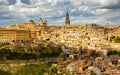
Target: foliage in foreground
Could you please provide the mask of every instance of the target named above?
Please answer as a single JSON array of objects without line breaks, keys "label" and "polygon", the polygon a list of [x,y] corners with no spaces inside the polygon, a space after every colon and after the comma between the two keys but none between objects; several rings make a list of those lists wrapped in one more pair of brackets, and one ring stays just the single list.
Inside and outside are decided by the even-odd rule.
[{"label": "foliage in foreground", "polygon": [[25,53],[11,52],[0,52],[0,58],[1,56],[0,60],[4,60],[4,58],[7,60],[23,60],[36,59],[38,57],[34,54],[30,53]]},{"label": "foliage in foreground", "polygon": [[0,70],[0,75],[12,75],[8,72],[4,71]]},{"label": "foliage in foreground", "polygon": [[62,68],[58,66],[53,66],[51,67],[47,70],[48,71],[43,74],[46,75],[73,75],[73,74],[69,72],[69,71],[64,68]]},{"label": "foliage in foreground", "polygon": [[41,63],[39,64],[32,64],[26,65],[19,70],[16,75],[43,75],[44,73],[45,72],[46,72],[51,65],[51,63]]},{"label": "foliage in foreground", "polygon": [[5,43],[0,43],[0,47],[7,45],[9,45],[9,43],[7,42]]},{"label": "foliage in foreground", "polygon": [[[28,52],[22,52],[21,53],[18,47],[17,49],[16,47],[17,51],[19,51],[19,52],[16,52],[15,50],[11,50],[13,51],[12,53],[10,49],[4,49],[0,50],[0,58],[1,56],[0,60],[4,60],[4,58],[7,60],[23,60],[36,59],[40,58],[53,57],[57,57],[61,54],[59,53],[62,53],[62,49],[61,46],[57,46],[51,45],[50,44],[46,46],[45,45],[41,45],[37,47],[29,47],[27,48]],[[29,52],[30,51],[32,52]]]},{"label": "foliage in foreground", "polygon": [[62,68],[58,66],[50,66],[53,64],[49,63],[42,63],[38,64],[30,64],[26,65],[19,69],[17,69],[19,70],[15,72],[17,73],[11,74],[7,71],[8,72],[0,70],[0,75],[73,75],[73,74],[64,68]]}]

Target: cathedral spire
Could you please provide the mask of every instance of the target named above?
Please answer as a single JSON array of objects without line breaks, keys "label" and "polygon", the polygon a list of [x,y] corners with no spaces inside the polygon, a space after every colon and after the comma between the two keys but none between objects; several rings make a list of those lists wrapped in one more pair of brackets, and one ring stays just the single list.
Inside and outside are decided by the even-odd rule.
[{"label": "cathedral spire", "polygon": [[66,18],[65,25],[70,25],[70,20],[68,11],[67,9]]},{"label": "cathedral spire", "polygon": [[39,21],[43,21],[43,19],[44,18],[40,17]]},{"label": "cathedral spire", "polygon": [[66,15],[67,16],[69,16],[68,9]]}]

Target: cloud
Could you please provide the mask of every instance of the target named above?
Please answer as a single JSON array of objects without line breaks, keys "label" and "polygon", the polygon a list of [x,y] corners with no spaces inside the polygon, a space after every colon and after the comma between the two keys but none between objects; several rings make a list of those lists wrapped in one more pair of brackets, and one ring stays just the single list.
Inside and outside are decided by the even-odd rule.
[{"label": "cloud", "polygon": [[7,5],[8,3],[8,1],[6,0],[0,0],[0,5]]},{"label": "cloud", "polygon": [[26,4],[30,4],[30,0],[21,0],[22,3]]},{"label": "cloud", "polygon": [[100,2],[101,8],[114,9],[120,9],[120,0],[98,0],[99,4]]},{"label": "cloud", "polygon": [[34,19],[36,23],[37,23],[40,17],[44,17],[42,18],[47,19],[49,24],[64,24],[65,18],[65,17],[67,10],[68,9],[70,15],[71,23],[75,24],[84,23],[92,23],[92,22],[101,24],[102,25],[108,22],[113,23],[120,23],[120,14],[119,16],[120,10],[120,0],[0,0],[0,10],[1,8],[0,15],[0,25],[5,25],[18,23],[22,22],[29,21],[29,19]]},{"label": "cloud", "polygon": [[16,2],[16,0],[8,0],[9,5],[14,5]]}]

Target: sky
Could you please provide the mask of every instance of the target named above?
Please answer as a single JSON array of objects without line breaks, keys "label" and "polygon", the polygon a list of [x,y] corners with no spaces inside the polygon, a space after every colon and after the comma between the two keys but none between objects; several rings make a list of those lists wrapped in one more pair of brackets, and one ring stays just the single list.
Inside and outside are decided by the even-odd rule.
[{"label": "sky", "polygon": [[71,24],[85,24],[96,23],[102,25],[107,24],[105,23],[116,24],[120,24],[120,0],[0,0],[0,26],[6,26],[12,24],[20,23],[30,21],[28,20],[32,19],[36,22],[34,23],[38,23],[38,22],[41,17],[45,20],[48,20],[48,25],[63,25],[65,22],[65,18],[67,10],[68,10],[70,16]]}]

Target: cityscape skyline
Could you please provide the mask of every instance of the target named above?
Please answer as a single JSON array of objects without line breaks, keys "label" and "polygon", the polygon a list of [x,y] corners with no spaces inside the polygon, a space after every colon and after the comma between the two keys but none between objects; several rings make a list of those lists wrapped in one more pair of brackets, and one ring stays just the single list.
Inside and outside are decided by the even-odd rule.
[{"label": "cityscape skyline", "polygon": [[107,24],[105,23],[119,24],[120,22],[120,4],[119,6],[120,0],[111,1],[107,0],[80,0],[76,1],[72,0],[3,0],[5,1],[0,0],[0,10],[1,8],[0,15],[0,26],[7,26],[7,25],[19,23],[29,21],[31,19],[33,19],[37,24],[40,17],[42,17],[44,19],[48,20],[48,24],[52,25],[53,24],[57,25],[61,24],[60,25],[65,23],[65,16],[68,8],[69,8],[69,12],[71,23],[72,24],[90,23],[96,23],[102,25]]},{"label": "cityscape skyline", "polygon": [[120,0],[64,0],[0,0],[0,75],[120,75],[120,13]]}]

